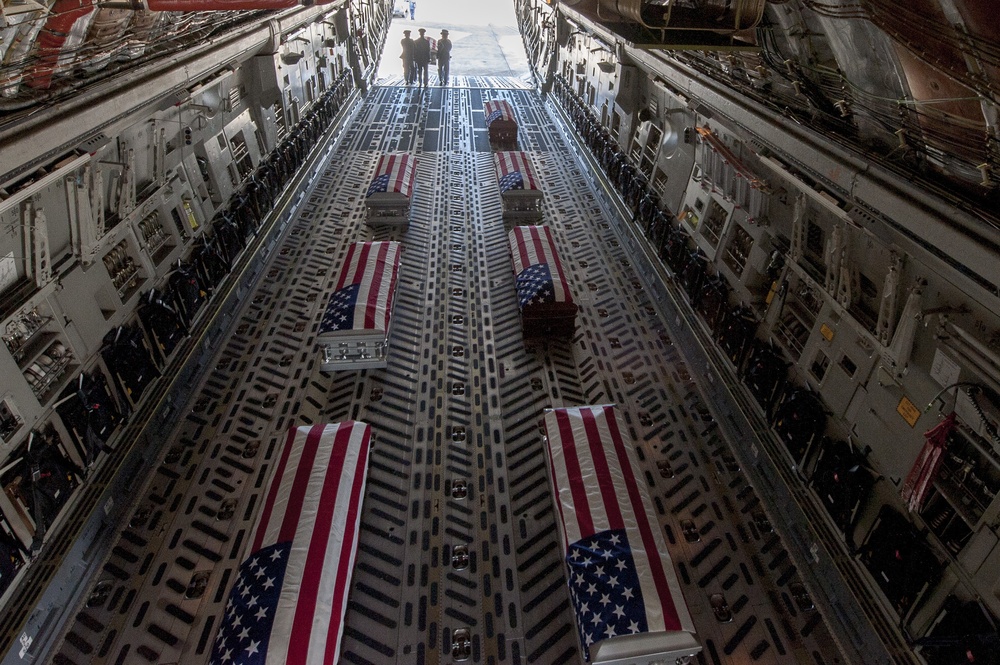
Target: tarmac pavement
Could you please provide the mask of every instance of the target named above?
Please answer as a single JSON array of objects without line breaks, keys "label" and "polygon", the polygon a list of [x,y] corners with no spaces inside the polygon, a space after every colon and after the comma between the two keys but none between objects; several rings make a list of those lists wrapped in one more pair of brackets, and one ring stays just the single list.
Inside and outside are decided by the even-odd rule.
[{"label": "tarmac pavement", "polygon": [[[417,39],[419,28],[425,28],[427,37],[439,39],[441,29],[448,29],[453,45],[450,76],[503,76],[518,77],[530,75],[522,39],[516,27],[513,3],[505,2],[490,3],[482,2],[461,3],[445,0],[418,0],[414,19],[396,17],[392,21],[387,39],[386,51],[383,55],[378,72],[379,84],[393,84],[402,77],[399,43],[405,29],[411,30],[411,37]],[[430,85],[437,85],[436,65],[430,65]]]}]

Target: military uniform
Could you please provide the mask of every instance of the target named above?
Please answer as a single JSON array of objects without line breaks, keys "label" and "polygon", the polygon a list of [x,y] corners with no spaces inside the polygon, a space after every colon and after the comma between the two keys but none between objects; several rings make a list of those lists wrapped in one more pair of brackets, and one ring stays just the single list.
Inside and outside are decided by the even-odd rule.
[{"label": "military uniform", "polygon": [[449,30],[441,30],[441,37],[437,43],[437,54],[438,74],[441,85],[447,85],[449,77],[450,54],[452,49],[452,43],[448,37]]}]

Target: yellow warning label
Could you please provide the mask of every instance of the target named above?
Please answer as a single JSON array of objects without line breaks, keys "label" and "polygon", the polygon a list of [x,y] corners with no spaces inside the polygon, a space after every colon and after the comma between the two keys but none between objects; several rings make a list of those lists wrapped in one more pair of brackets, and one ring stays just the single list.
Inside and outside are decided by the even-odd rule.
[{"label": "yellow warning label", "polygon": [[182,203],[186,213],[188,220],[190,226],[192,230],[198,230],[199,225],[192,207],[191,202],[187,199],[183,199]]},{"label": "yellow warning label", "polygon": [[911,427],[914,427],[920,416],[920,410],[905,396],[901,398],[896,410]]},{"label": "yellow warning label", "polygon": [[828,341],[832,341],[835,333],[833,329],[824,323],[821,327],[820,331],[823,337]]},{"label": "yellow warning label", "polygon": [[778,281],[773,281],[770,289],[766,297],[766,304],[770,305],[778,289]]}]

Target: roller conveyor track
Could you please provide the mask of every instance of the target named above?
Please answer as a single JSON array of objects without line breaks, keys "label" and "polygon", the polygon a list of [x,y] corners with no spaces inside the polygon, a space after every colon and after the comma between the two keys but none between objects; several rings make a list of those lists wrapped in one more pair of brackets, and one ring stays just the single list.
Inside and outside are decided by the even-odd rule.
[{"label": "roller conveyor track", "polygon": [[[480,79],[460,79],[460,87],[419,92],[398,85],[373,88],[273,253],[256,288],[241,299],[242,309],[150,479],[136,494],[135,511],[96,579],[102,590],[80,609],[55,659],[62,663],[207,663],[223,607],[286,429],[292,424],[359,419],[372,424],[375,434],[341,663],[451,663],[451,631],[468,627],[473,639],[472,663],[573,663],[581,660],[560,557],[539,429],[544,407],[616,402],[635,441],[701,641],[703,662],[834,663],[841,657],[818,612],[798,609],[788,590],[797,575],[780,539],[759,518],[759,503],[710,420],[692,377],[643,290],[586,174],[539,97],[511,80],[498,90],[479,87]],[[552,227],[580,310],[577,334],[570,342],[523,342],[501,214],[482,111],[483,99],[495,96],[509,99],[520,115],[520,146],[531,153],[546,193],[545,220]],[[366,238],[402,240],[404,248],[388,369],[323,375],[313,352],[319,319],[349,242]],[[413,150],[420,158],[409,230],[370,229],[364,223],[363,194],[380,153]],[[734,613],[732,623],[718,624],[708,604],[711,593],[723,593]],[[467,546],[471,563],[462,571],[451,566],[451,552],[457,544]],[[686,543],[678,528],[679,519],[694,519],[701,541]],[[455,499],[448,490],[455,479],[468,482],[468,496]],[[661,478],[656,462],[668,460],[675,477]]]}]

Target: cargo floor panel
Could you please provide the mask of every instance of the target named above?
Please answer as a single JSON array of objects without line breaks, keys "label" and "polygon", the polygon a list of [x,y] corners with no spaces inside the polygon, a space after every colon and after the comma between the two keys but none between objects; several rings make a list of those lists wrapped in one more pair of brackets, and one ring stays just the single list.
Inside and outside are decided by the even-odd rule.
[{"label": "cargo floor panel", "polygon": [[[754,494],[717,460],[725,444],[704,420],[697,390],[641,286],[592,184],[541,98],[517,80],[464,76],[456,87],[418,92],[400,85],[375,87],[361,104],[263,268],[263,276],[233,319],[233,332],[206,372],[190,403],[198,418],[180,418],[159,472],[134,494],[137,517],[119,538],[113,563],[121,572],[99,577],[105,588],[70,627],[58,653],[64,662],[114,663],[152,656],[156,662],[207,663],[237,566],[246,555],[258,509],[290,425],[358,419],[373,425],[373,442],[358,550],[342,645],[343,663],[449,662],[452,631],[469,630],[475,663],[574,663],[581,658],[560,552],[539,425],[545,408],[616,402],[635,445],[676,565],[684,567],[683,590],[708,662],[760,659],[778,663],[806,662],[812,652],[833,663],[841,655],[816,612],[791,612],[787,587],[798,579],[782,545],[760,531],[756,511],[740,512]],[[497,184],[482,119],[483,101],[507,99],[519,113],[520,148],[532,154],[545,196],[543,219],[553,233],[573,295],[581,307],[572,339],[524,341]],[[403,248],[387,368],[322,374],[315,354],[317,326],[350,242],[369,239],[401,241]],[[412,151],[419,157],[409,228],[366,226],[363,195],[379,156],[388,151]],[[719,623],[708,598],[722,592],[733,613],[732,622]],[[679,521],[693,520],[700,542],[687,542]]]}]

